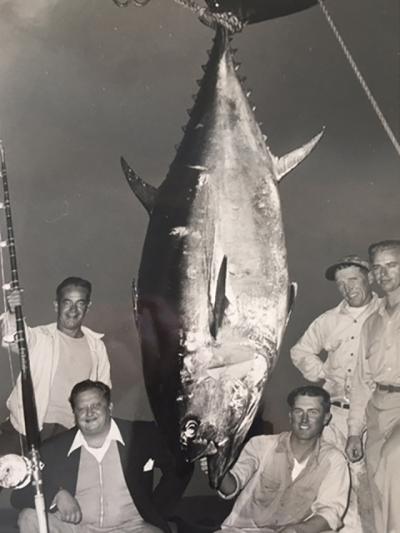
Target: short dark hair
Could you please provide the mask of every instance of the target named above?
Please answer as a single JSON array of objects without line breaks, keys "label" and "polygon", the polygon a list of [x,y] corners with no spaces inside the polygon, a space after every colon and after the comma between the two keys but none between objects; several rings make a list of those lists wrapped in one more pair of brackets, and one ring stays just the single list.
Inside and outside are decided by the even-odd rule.
[{"label": "short dark hair", "polygon": [[325,412],[330,412],[331,401],[330,394],[326,390],[321,387],[314,385],[306,385],[295,389],[290,392],[287,398],[287,402],[291,410],[294,406],[296,398],[299,396],[319,397],[322,399],[322,403]]},{"label": "short dark hair", "polygon": [[376,252],[383,250],[394,249],[398,249],[399,253],[400,251],[400,240],[396,240],[394,239],[392,240],[385,240],[374,243],[371,244],[368,249],[369,258],[371,262],[372,262],[375,256]]},{"label": "short dark hair", "polygon": [[80,287],[86,289],[88,296],[89,301],[90,299],[92,290],[92,286],[89,281],[79,277],[72,277],[74,276],[65,278],[57,287],[56,290],[56,296],[58,303],[61,299],[62,295],[64,289],[69,286],[73,286]]},{"label": "short dark hair", "polygon": [[93,381],[88,379],[78,383],[74,385],[70,394],[69,401],[73,410],[74,410],[76,398],[80,393],[95,389],[101,392],[108,405],[110,405],[111,401],[111,390],[109,386],[104,383],[100,381]]}]

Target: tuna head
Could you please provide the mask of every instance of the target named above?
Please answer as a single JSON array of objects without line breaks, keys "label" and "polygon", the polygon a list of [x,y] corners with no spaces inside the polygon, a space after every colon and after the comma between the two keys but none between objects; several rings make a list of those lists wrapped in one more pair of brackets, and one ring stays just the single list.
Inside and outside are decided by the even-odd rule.
[{"label": "tuna head", "polygon": [[150,218],[140,265],[135,309],[140,336],[146,386],[155,416],[174,450],[181,449],[189,460],[209,456],[210,482],[215,488],[235,460],[258,407],[263,389],[276,361],[294,293],[288,279],[285,242],[277,184],[281,178],[307,156],[319,139],[320,135],[301,148],[281,158],[274,157],[266,145],[236,71],[226,33],[218,28],[208,64],[182,141],[166,178],[158,190],[146,185],[123,160],[123,169],[132,189],[149,212]]}]

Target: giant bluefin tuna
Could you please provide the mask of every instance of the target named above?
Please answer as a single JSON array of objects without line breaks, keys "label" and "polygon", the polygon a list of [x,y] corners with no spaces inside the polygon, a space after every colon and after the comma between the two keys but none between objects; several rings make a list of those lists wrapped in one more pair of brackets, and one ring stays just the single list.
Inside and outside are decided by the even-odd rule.
[{"label": "giant bluefin tuna", "polygon": [[282,157],[274,157],[267,146],[237,72],[226,29],[218,27],[214,42],[184,136],[166,178],[157,190],[147,184],[122,160],[122,166],[131,187],[150,214],[135,291],[135,314],[140,338],[146,387],[154,414],[174,450],[182,449],[190,461],[208,455],[210,484],[216,487],[237,456],[258,407],[264,386],[276,362],[294,294],[288,275],[285,240],[278,189],[278,182],[309,154],[320,138],[321,133],[302,147]]}]

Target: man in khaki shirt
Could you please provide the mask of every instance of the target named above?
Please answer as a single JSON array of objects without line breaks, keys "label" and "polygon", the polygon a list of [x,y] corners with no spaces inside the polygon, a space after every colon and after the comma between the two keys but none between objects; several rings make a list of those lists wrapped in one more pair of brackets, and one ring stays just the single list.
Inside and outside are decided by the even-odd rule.
[{"label": "man in khaki shirt", "polygon": [[[323,382],[323,387],[330,393],[332,401],[332,419],[324,431],[324,437],[344,451],[348,435],[347,422],[349,411],[351,386],[357,358],[362,327],[365,321],[379,307],[379,299],[371,290],[372,275],[369,270],[369,263],[356,255],[350,255],[342,258],[326,269],[325,278],[335,282],[338,290],[343,299],[336,307],[328,310],[314,320],[297,343],[291,350],[291,356],[293,363],[308,381]],[[352,464],[351,470],[352,486],[349,505],[344,521],[343,533],[359,533],[363,531],[358,505],[358,501],[361,497],[369,503],[365,488],[365,465],[360,462]],[[325,362],[321,357],[321,352],[326,352],[327,356]]]},{"label": "man in khaki shirt", "polygon": [[[323,428],[330,420],[330,395],[320,387],[310,385],[293,390],[288,396],[289,416],[291,431],[275,435],[253,437],[245,446],[233,468],[225,475],[219,488],[220,495],[227,499],[238,496],[232,511],[222,525],[219,533],[319,533],[338,529],[347,504],[349,488],[349,470],[344,456],[336,447],[320,438]],[[202,460],[201,464],[203,471],[207,471],[206,462]]]},{"label": "man in khaki shirt", "polygon": [[373,496],[373,506],[377,533],[398,533],[400,529],[400,478],[398,473],[400,468],[400,305],[400,240],[389,240],[372,244],[369,248],[369,255],[375,280],[384,293],[384,298],[378,310],[367,319],[362,330],[358,360],[351,393],[351,404],[348,423],[349,435],[346,451],[351,461],[358,461],[363,456],[362,431],[367,425],[366,459],[368,474]]}]

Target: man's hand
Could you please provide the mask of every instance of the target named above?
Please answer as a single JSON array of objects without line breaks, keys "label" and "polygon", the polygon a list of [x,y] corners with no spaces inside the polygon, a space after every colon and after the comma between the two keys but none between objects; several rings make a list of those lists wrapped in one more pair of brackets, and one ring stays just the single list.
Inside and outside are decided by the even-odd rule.
[{"label": "man's hand", "polygon": [[56,495],[53,502],[57,507],[56,514],[60,520],[68,523],[77,524],[81,521],[82,517],[82,513],[78,502],[67,490],[61,489]]},{"label": "man's hand", "polygon": [[199,461],[200,467],[202,472],[207,476],[208,476],[208,464],[207,457],[202,457]]},{"label": "man's hand", "polygon": [[357,435],[352,435],[348,437],[348,438],[345,450],[347,456],[350,461],[353,462],[359,461],[363,456],[363,449],[362,440],[361,436]]},{"label": "man's hand", "polygon": [[22,304],[22,290],[13,290],[7,294],[7,302],[9,309],[10,312],[13,313],[15,312],[15,307],[23,305]]}]

